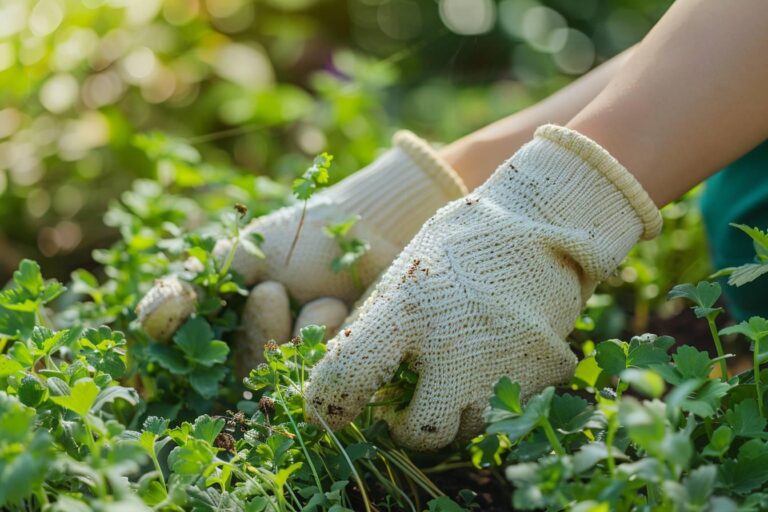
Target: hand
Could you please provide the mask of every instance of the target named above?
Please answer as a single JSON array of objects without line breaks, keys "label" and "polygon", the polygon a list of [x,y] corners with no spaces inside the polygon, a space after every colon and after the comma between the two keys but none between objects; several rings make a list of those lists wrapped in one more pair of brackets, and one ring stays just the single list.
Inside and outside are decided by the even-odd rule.
[{"label": "hand", "polygon": [[[408,132],[400,132],[394,136],[394,147],[366,168],[313,197],[308,206],[303,227],[289,262],[287,257],[302,214],[303,204],[287,207],[252,221],[240,234],[244,238],[258,231],[263,237],[262,250],[267,257],[259,258],[238,246],[230,269],[241,274],[249,285],[268,280],[280,282],[292,298],[302,304],[323,297],[332,297],[351,305],[387,266],[419,228],[439,207],[464,194],[466,190],[458,177],[434,152],[425,142]],[[168,339],[195,308],[194,294],[186,293],[181,296],[176,292],[189,290],[174,277],[160,282],[136,307],[139,319],[149,335],[158,340]],[[324,226],[341,222],[358,215],[360,219],[352,228],[350,236],[369,242],[370,248],[357,263],[358,284],[353,280],[349,272],[334,272],[331,267],[332,260],[339,255],[338,244],[323,231]],[[222,240],[215,247],[214,256],[220,263],[225,260],[232,246],[232,240]]]},{"label": "hand", "polygon": [[394,439],[407,447],[422,450],[440,448],[458,437],[465,439],[483,430],[482,414],[494,384],[504,375],[521,384],[526,395],[550,385],[569,381],[577,360],[564,340],[597,283],[610,274],[640,237],[654,237],[662,223],[657,209],[633,177],[600,146],[575,132],[551,125],[538,129],[535,138],[506,162],[476,192],[439,210],[425,225],[386,272],[373,295],[363,307],[357,320],[328,343],[328,352],[312,372],[305,394],[308,418],[318,423],[320,414],[332,428],[340,428],[355,418],[403,361],[408,361],[420,376],[411,403],[400,412],[384,411]]}]

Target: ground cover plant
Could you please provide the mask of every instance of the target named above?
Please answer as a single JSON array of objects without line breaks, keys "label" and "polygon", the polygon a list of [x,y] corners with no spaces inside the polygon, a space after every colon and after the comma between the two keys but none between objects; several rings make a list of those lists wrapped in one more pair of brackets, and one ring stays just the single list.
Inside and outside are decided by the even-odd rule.
[{"label": "ground cover plant", "polygon": [[[293,340],[277,340],[264,346],[266,360],[241,383],[233,376],[230,345],[240,326],[239,316],[246,292],[239,277],[210,257],[214,242],[221,237],[237,238],[241,224],[290,200],[291,191],[265,179],[245,179],[224,168],[206,165],[192,146],[161,133],[138,136],[135,142],[157,166],[205,176],[207,187],[194,191],[195,202],[155,181],[140,180],[111,207],[103,220],[122,234],[118,243],[93,255],[102,268],[75,271],[66,285],[45,278],[35,261],[23,260],[0,296],[0,506],[13,510],[105,510],[120,506],[130,510],[430,510],[760,510],[768,506],[768,435],[764,399],[767,320],[757,317],[718,330],[720,283],[705,281],[674,286],[668,298],[688,302],[712,343],[691,345],[661,333],[621,339],[600,339],[616,318],[611,312],[623,295],[609,284],[592,300],[571,339],[582,358],[571,385],[522,399],[519,384],[502,378],[489,399],[487,432],[471,442],[428,454],[406,453],[393,444],[371,407],[346,429],[336,433],[304,422],[302,390],[310,368],[324,355],[324,326],[308,326]],[[133,307],[155,278],[172,272],[203,290],[197,311],[166,344],[149,339],[136,322]],[[346,239],[347,225],[326,226],[326,234],[339,242],[340,259],[328,263],[350,272],[366,241]],[[760,276],[768,249],[765,232],[738,226],[755,241],[756,263],[722,271],[741,282]],[[739,375],[722,373],[728,358],[721,335],[752,348],[751,367]],[[389,387],[396,406],[407,404],[419,376],[404,364]],[[329,156],[322,156],[294,185],[299,193],[304,179],[316,179],[317,169],[328,171]],[[638,273],[639,252],[658,249],[638,248],[624,266]],[[259,237],[239,241],[258,255]],[[654,243],[663,248],[670,232]]]}]

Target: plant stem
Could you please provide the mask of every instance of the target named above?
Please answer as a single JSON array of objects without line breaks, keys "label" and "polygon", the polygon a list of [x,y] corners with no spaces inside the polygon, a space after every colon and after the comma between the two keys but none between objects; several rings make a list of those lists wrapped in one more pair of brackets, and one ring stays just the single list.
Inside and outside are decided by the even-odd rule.
[{"label": "plant stem", "polygon": [[551,424],[547,418],[542,418],[540,424],[542,427],[550,444],[557,455],[562,456],[567,455],[557,436]]},{"label": "plant stem", "polygon": [[155,468],[158,473],[159,477],[164,489],[165,489],[167,493],[167,487],[165,479],[161,468],[155,452],[154,445],[151,453],[151,458]]},{"label": "plant stem", "polygon": [[607,455],[606,459],[610,476],[615,474],[615,460],[612,452],[613,444],[618,425],[617,420],[617,415],[615,412],[609,419],[606,441]]},{"label": "plant stem", "polygon": [[278,394],[280,404],[289,420],[302,450],[306,458],[318,489],[323,489],[321,480],[313,463],[300,431],[285,402],[285,400],[276,377],[275,382],[275,390]]},{"label": "plant stem", "polygon": [[[722,358],[724,357],[724,353],[719,335],[716,327],[715,322],[714,316],[708,314],[707,321],[709,326],[710,332],[714,342],[718,357]],[[721,359],[719,362],[720,367],[722,376],[721,375],[721,380],[726,381],[728,378],[728,374],[727,365],[725,359]]]},{"label": "plant stem", "polygon": [[305,200],[303,204],[302,212],[300,217],[298,226],[285,261],[285,265],[288,266],[297,243],[303,226],[306,214],[307,208],[307,201]]},{"label": "plant stem", "polygon": [[759,359],[761,338],[757,338],[754,343],[753,361],[754,377],[757,395],[758,408],[761,416],[765,418],[765,415],[763,401],[763,396],[760,378],[760,364]]},{"label": "plant stem", "polygon": [[240,240],[238,219],[237,218],[235,222],[233,242],[225,260],[224,264],[219,272],[219,279],[217,280],[217,284],[219,282],[226,276],[230,269]]},{"label": "plant stem", "polygon": [[[364,503],[366,512],[372,512],[372,505],[370,501],[362,479],[344,447],[320,414],[315,410],[315,416],[320,422],[326,433],[337,447],[350,468],[352,474],[358,485],[363,503]],[[308,461],[311,461],[309,455],[307,454]],[[299,434],[297,428],[297,434]]]}]

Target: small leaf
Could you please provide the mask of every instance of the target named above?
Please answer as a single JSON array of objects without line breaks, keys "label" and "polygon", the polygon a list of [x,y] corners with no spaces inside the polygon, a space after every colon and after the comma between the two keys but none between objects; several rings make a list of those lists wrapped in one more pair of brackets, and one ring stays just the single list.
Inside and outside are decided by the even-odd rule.
[{"label": "small leaf", "polygon": [[302,343],[308,346],[312,346],[322,343],[325,337],[326,326],[310,325],[301,329],[300,333],[302,341]]},{"label": "small leaf", "polygon": [[490,424],[487,429],[487,433],[504,433],[508,435],[512,441],[516,441],[524,437],[540,424],[542,419],[548,419],[550,408],[554,394],[554,387],[548,387],[539,394],[530,398],[526,404],[522,414],[515,416]]},{"label": "small leaf", "polygon": [[47,388],[38,378],[31,374],[27,373],[24,376],[18,389],[18,395],[21,402],[30,407],[36,407],[44,400],[47,394]]},{"label": "small leaf", "polygon": [[509,377],[504,376],[498,381],[494,387],[494,393],[490,400],[490,404],[492,408],[507,410],[518,414],[522,414],[522,408],[520,404],[520,394],[521,388],[519,382],[512,383]]},{"label": "small leaf", "polygon": [[196,419],[193,425],[192,434],[194,437],[205,441],[212,444],[225,425],[225,420],[222,418],[214,419],[207,415],[202,415]]},{"label": "small leaf", "polygon": [[17,285],[27,291],[31,295],[36,296],[42,292],[44,287],[44,281],[41,272],[40,266],[35,262],[29,259],[25,259],[21,261],[18,271],[17,269],[13,274],[13,280]]},{"label": "small leaf", "polygon": [[0,378],[3,378],[25,368],[22,365],[14,359],[12,359],[6,355],[0,355]]},{"label": "small leaf", "polygon": [[49,399],[61,406],[73,411],[81,416],[86,416],[94,403],[99,393],[99,389],[92,379],[88,378],[84,378],[77,381],[70,389],[70,394],[63,396],[53,396]]},{"label": "small leaf", "polygon": [[677,369],[684,379],[700,379],[704,380],[708,379],[711,366],[713,363],[709,356],[706,352],[700,351],[689,345],[684,345],[679,347],[676,353],[673,357]]},{"label": "small leaf", "polygon": [[617,340],[609,340],[597,344],[595,358],[600,368],[610,375],[617,375],[623,371],[627,366],[627,361],[626,344]]},{"label": "small leaf", "polygon": [[175,344],[180,347],[188,359],[206,366],[211,366],[217,363],[224,363],[229,352],[229,348],[225,342],[217,340],[212,340],[213,336],[213,332],[207,321],[201,317],[193,317],[185,322],[183,326],[178,330],[174,337]]},{"label": "small leaf", "polygon": [[305,201],[311,197],[320,185],[327,183],[329,178],[328,169],[334,157],[326,153],[323,153],[315,158],[311,167],[307,169],[301,177],[294,180],[292,186],[292,190],[297,199]]},{"label": "small leaf", "polygon": [[768,435],[765,431],[767,422],[765,418],[760,415],[757,402],[753,399],[747,399],[740,402],[734,406],[725,413],[726,420],[733,429],[735,435],[743,437],[760,437]]},{"label": "small leaf", "polygon": [[566,393],[559,395],[554,395],[553,398],[549,416],[550,421],[553,427],[563,433],[567,434],[579,432],[586,428],[593,427],[600,427],[601,425],[598,421],[599,416],[594,409],[585,399]]},{"label": "small leaf", "polygon": [[157,436],[163,435],[167,429],[169,424],[169,420],[168,419],[155,416],[149,416],[144,422],[142,428],[146,431],[150,432]]},{"label": "small leaf", "polygon": [[652,398],[659,398],[665,392],[665,384],[663,378],[657,373],[651,370],[636,368],[629,368],[621,372],[620,378],[624,381],[630,384],[632,388]]},{"label": "small leaf", "polygon": [[219,384],[226,375],[227,369],[222,366],[216,366],[208,368],[200,367],[192,371],[189,375],[189,381],[192,388],[204,398],[209,399],[214,397],[218,394],[219,388]]},{"label": "small leaf", "polygon": [[741,334],[748,338],[754,342],[759,341],[768,336],[768,320],[761,317],[754,316],[747,320],[735,325],[720,330],[720,335]]},{"label": "small leaf", "polygon": [[741,224],[732,223],[729,225],[740,230],[749,236],[753,241],[755,251],[759,258],[768,256],[768,231],[761,231],[760,229]]},{"label": "small leaf", "polygon": [[723,483],[735,492],[741,494],[748,493],[758,488],[768,481],[768,444],[758,439],[751,439],[740,447],[736,459],[726,459],[720,467],[720,477]]},{"label": "small leaf", "polygon": [[768,263],[765,262],[761,263],[750,263],[734,268],[728,269],[730,275],[727,283],[732,286],[739,287],[754,281],[768,272]]},{"label": "small leaf", "polygon": [[685,298],[696,304],[692,308],[695,314],[699,319],[715,313],[719,313],[722,309],[713,307],[721,293],[721,288],[719,284],[715,282],[702,281],[695,285],[688,283],[675,286],[668,294],[668,299],[681,298]]},{"label": "small leaf", "polygon": [[182,375],[186,374],[192,369],[179,351],[174,349],[174,347],[161,343],[151,343],[148,348],[147,353],[150,359],[154,361],[164,368],[177,375]]}]

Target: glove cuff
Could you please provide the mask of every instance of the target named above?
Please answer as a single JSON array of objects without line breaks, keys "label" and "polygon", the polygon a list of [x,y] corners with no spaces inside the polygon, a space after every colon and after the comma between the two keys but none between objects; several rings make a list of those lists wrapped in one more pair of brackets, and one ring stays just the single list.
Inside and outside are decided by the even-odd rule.
[{"label": "glove cuff", "polygon": [[534,137],[548,140],[580,157],[583,161],[607,178],[626,199],[641,221],[643,228],[642,239],[654,239],[661,230],[663,222],[659,211],[644,189],[631,173],[603,148],[587,137],[573,130],[555,125],[550,124],[539,127],[535,132]]},{"label": "glove cuff", "polygon": [[359,214],[363,222],[381,236],[401,249],[416,233],[423,223],[441,207],[451,201],[467,194],[467,189],[457,174],[426,142],[410,132],[400,130],[393,138],[393,147],[367,167],[331,188],[328,193],[335,203],[350,213]]}]

